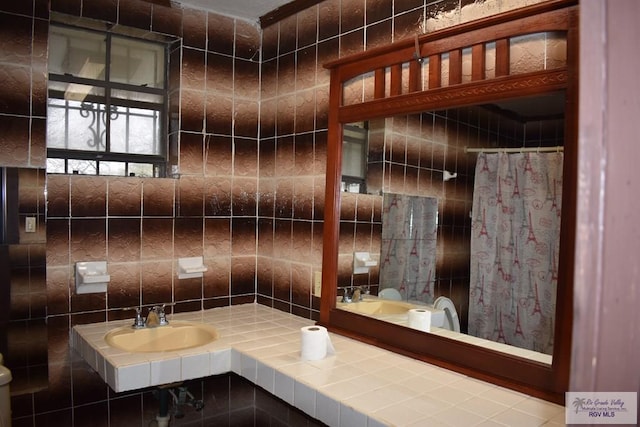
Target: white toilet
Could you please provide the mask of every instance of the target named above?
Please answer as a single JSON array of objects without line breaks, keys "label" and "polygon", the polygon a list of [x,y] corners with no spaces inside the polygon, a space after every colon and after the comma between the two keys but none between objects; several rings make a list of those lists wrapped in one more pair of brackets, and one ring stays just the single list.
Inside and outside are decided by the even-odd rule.
[{"label": "white toilet", "polygon": [[460,324],[456,309],[453,303],[449,298],[443,296],[439,296],[434,302],[434,308],[439,309],[444,311],[445,315],[443,328],[456,332],[460,332]]},{"label": "white toilet", "polygon": [[0,352],[0,427],[10,427],[11,425],[10,391],[10,383],[12,379],[11,371],[3,365],[3,357]]}]

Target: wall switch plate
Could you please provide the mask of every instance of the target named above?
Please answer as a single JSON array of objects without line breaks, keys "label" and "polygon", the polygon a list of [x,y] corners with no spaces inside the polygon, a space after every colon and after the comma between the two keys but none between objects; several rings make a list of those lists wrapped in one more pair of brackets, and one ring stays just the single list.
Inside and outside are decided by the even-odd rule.
[{"label": "wall switch plate", "polygon": [[36,231],[36,218],[34,217],[26,217],[25,222],[25,232],[30,233],[35,233]]},{"label": "wall switch plate", "polygon": [[317,271],[315,272],[314,273],[314,278],[313,295],[317,297],[321,297],[322,279],[322,273],[321,271]]}]

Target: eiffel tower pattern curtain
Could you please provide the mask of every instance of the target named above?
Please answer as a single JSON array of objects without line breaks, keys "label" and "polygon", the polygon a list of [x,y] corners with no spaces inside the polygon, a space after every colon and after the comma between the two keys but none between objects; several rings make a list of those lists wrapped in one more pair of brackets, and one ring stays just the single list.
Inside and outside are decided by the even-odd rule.
[{"label": "eiffel tower pattern curtain", "polygon": [[563,152],[553,153],[514,153],[479,154],[476,165],[472,216],[469,312],[468,334],[548,354],[552,354],[556,297],[561,206]]},{"label": "eiffel tower pattern curtain", "polygon": [[380,265],[380,288],[396,288],[405,300],[421,301],[427,303],[432,303],[434,295],[438,204],[437,198],[385,193],[383,197],[383,216]]}]

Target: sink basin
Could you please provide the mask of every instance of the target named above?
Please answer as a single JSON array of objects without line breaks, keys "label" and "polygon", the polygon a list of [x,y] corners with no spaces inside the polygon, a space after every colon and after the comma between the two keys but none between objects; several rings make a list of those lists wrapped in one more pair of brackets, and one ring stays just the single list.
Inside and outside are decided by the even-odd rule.
[{"label": "sink basin", "polygon": [[209,325],[197,323],[178,321],[172,321],[169,325],[151,328],[134,329],[130,326],[121,327],[110,331],[105,337],[105,341],[111,346],[129,352],[152,352],[173,351],[197,347],[210,343],[217,339],[218,335],[216,329]]},{"label": "sink basin", "polygon": [[432,307],[428,305],[412,302],[383,299],[373,296],[368,295],[361,301],[346,303],[342,303],[339,298],[336,305],[337,308],[372,317],[401,324],[406,324],[408,317],[408,311],[412,309],[421,309],[431,311],[431,326],[436,327],[443,327],[444,323],[444,311]]},{"label": "sink basin", "polygon": [[411,309],[417,307],[413,304],[400,301],[388,300],[372,299],[349,303],[338,303],[339,308],[364,314],[372,315],[395,314],[406,314]]}]

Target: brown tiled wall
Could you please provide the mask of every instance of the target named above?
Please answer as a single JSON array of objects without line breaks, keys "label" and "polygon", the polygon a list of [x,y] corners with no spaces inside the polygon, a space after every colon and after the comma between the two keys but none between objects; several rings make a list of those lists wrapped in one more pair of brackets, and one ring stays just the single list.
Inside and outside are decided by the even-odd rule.
[{"label": "brown tiled wall", "polygon": [[[46,265],[49,389],[12,398],[14,426],[59,425],[106,425],[110,407],[116,420],[120,401],[68,346],[69,328],[75,324],[129,316],[122,308],[140,304],[175,303],[175,310],[193,310],[254,300],[307,317],[316,317],[319,301],[310,294],[314,274],[321,265],[329,73],[321,65],[329,60],[408,36],[499,12],[498,8],[481,6],[484,2],[457,1],[326,0],[263,30],[246,22],[204,11],[179,8],[176,4],[169,8],[138,0],[27,0],[1,3],[0,14],[0,166],[45,168],[47,40],[51,12],[99,20],[158,33],[179,39],[171,51],[169,160],[180,176],[160,179],[71,176],[47,176],[47,234]],[[108,260],[112,277],[108,294],[75,295],[72,270],[76,260]],[[204,278],[178,281],[174,270],[177,257],[202,255],[208,268]],[[354,235],[367,235],[374,246],[380,213],[377,203],[365,197],[354,208],[359,216],[374,218],[368,225],[355,225]],[[28,296],[30,307],[39,307],[38,296]],[[141,400],[141,393],[126,397]],[[524,0],[508,6],[519,7]]]}]

